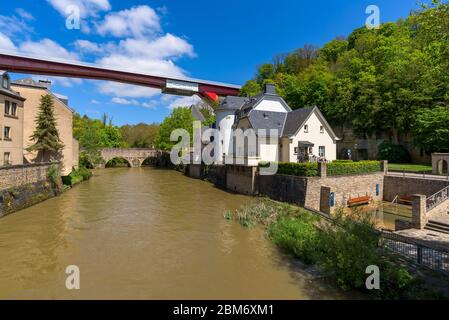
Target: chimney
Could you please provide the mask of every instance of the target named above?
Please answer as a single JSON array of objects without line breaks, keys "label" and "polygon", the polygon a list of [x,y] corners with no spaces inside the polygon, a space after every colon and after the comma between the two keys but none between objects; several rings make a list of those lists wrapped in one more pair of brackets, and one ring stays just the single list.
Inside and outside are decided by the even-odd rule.
[{"label": "chimney", "polygon": [[265,84],[264,92],[265,94],[276,95],[276,88],[274,84],[270,84],[269,83]]},{"label": "chimney", "polygon": [[49,91],[51,88],[51,81],[49,80],[39,80],[39,84],[48,89]]}]

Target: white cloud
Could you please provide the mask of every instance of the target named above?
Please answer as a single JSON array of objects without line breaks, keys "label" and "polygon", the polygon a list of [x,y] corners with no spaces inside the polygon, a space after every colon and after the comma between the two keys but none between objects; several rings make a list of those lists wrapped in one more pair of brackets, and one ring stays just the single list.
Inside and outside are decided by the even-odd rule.
[{"label": "white cloud", "polygon": [[65,16],[67,15],[66,11],[69,6],[77,6],[80,11],[80,16],[83,18],[96,16],[99,12],[103,11],[107,11],[111,9],[111,6],[108,0],[47,0],[47,2],[55,8],[61,15]]},{"label": "white cloud", "polygon": [[89,102],[92,104],[96,104],[97,105],[101,104],[98,100],[94,99],[93,99]]},{"label": "white cloud", "polygon": [[8,16],[0,15],[0,28],[1,32],[9,37],[18,36],[23,37],[34,32],[33,28],[28,25],[24,20],[14,15],[12,16]]},{"label": "white cloud", "polygon": [[153,97],[160,94],[160,90],[152,88],[140,86],[132,85],[108,81],[106,82],[101,82],[98,86],[99,92],[105,94],[117,97],[140,98],[148,98]]},{"label": "white cloud", "polygon": [[79,50],[78,51],[90,53],[99,53],[103,52],[103,47],[98,44],[97,43],[86,40],[78,40],[74,42],[75,47]]},{"label": "white cloud", "polygon": [[35,19],[33,15],[22,8],[16,8],[15,11],[19,16],[25,20],[29,20],[30,21]]},{"label": "white cloud", "polygon": [[141,5],[120,11],[111,13],[106,15],[103,21],[97,24],[97,32],[102,35],[111,35],[117,37],[127,37],[131,36],[140,38],[146,36],[155,34],[161,30],[160,24],[160,20],[155,10],[150,7],[145,5]]},{"label": "white cloud", "polygon": [[0,33],[0,50],[15,52],[17,49],[13,42],[12,43],[11,39],[1,32]]},{"label": "white cloud", "polygon": [[111,99],[112,104],[113,103],[123,105],[128,105],[139,106],[150,109],[155,109],[157,104],[156,101],[143,102],[143,103],[140,102],[135,99],[128,99],[117,97],[115,97]]},{"label": "white cloud", "polygon": [[55,58],[69,60],[78,60],[79,56],[74,52],[70,52],[66,49],[51,39],[46,38],[38,41],[25,41],[19,45],[19,51],[41,57],[50,58]]},{"label": "white cloud", "polygon": [[198,96],[194,95],[195,96],[187,97],[181,97],[175,98],[166,106],[170,109],[173,109],[177,107],[188,107],[192,106],[192,105],[202,101]]},{"label": "white cloud", "polygon": [[127,105],[140,105],[140,104],[137,100],[133,99],[131,100],[118,97],[115,97],[111,99],[111,102],[118,104]]}]

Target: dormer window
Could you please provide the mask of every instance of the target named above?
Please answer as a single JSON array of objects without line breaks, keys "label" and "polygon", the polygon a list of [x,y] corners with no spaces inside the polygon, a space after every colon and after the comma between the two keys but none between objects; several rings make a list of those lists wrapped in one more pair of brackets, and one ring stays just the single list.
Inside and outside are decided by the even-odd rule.
[{"label": "dormer window", "polygon": [[308,133],[309,131],[309,127],[310,126],[306,125],[304,127],[304,133]]},{"label": "dormer window", "polygon": [[9,77],[8,75],[4,75],[2,79],[2,87],[5,89],[9,89]]}]

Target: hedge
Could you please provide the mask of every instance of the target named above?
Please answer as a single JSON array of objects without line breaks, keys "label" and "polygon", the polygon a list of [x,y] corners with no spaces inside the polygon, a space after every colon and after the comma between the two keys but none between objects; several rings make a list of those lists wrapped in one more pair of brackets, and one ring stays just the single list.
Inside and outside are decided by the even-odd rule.
[{"label": "hedge", "polygon": [[[358,174],[377,172],[381,170],[381,161],[362,161],[358,162],[346,161],[337,161],[339,160],[327,164],[327,176],[332,176]],[[282,174],[298,176],[305,177],[314,177],[318,176],[318,163],[278,163],[278,169],[277,173]],[[258,167],[265,167],[269,165],[266,163],[260,163]]]},{"label": "hedge", "polygon": [[63,176],[62,178],[64,186],[65,185],[72,186],[81,182],[88,180],[92,176],[92,172],[85,168],[81,167],[77,170],[73,170],[68,176]]},{"label": "hedge", "polygon": [[359,162],[334,162],[327,164],[327,175],[330,176],[347,175],[368,173],[377,172],[381,171],[381,161],[361,161]]},{"label": "hedge", "polygon": [[[310,177],[318,176],[318,167],[317,163],[278,163],[278,169],[277,173],[280,174],[293,175],[295,176]],[[268,165],[266,163],[262,163],[258,166],[263,167],[264,167]]]}]

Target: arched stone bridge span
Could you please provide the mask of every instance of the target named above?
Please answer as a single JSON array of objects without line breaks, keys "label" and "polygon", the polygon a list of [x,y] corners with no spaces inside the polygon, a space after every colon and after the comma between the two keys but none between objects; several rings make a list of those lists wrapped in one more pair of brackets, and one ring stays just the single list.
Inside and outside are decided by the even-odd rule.
[{"label": "arched stone bridge span", "polygon": [[129,163],[131,167],[138,167],[142,166],[142,164],[146,159],[159,156],[162,153],[158,150],[153,149],[137,148],[131,148],[127,149],[123,148],[106,148],[101,150],[101,156],[104,161],[105,166],[110,160],[116,158],[120,158],[124,159]]}]

